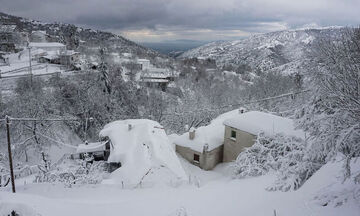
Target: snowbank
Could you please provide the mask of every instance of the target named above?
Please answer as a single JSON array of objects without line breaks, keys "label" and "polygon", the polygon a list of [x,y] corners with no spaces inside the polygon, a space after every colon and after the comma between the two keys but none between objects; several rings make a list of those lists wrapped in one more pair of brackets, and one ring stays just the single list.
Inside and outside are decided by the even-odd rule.
[{"label": "snowbank", "polygon": [[[358,206],[360,211],[360,158],[353,158],[350,163],[351,169],[351,176],[344,181],[343,171],[344,167],[345,160],[343,156],[338,155],[335,160],[327,163],[321,168],[311,177],[310,177],[300,189],[301,193],[311,194],[314,198],[315,203],[321,206],[338,207],[347,205],[351,205]],[[345,215],[350,215],[350,211],[349,214],[342,214]]]},{"label": "snowbank", "polygon": [[304,139],[306,134],[301,130],[296,130],[294,124],[293,120],[286,118],[274,115],[267,113],[256,111],[250,111],[233,117],[228,119],[224,122],[225,125],[247,132],[256,135],[261,132],[263,132],[268,135],[276,134],[277,133],[281,133],[285,135],[295,136]]},{"label": "snowbank", "polygon": [[158,123],[154,121],[143,119],[131,119],[129,120],[117,121],[107,124],[100,133],[100,137],[109,137],[112,143],[111,151],[108,160],[110,162],[121,162],[122,166],[111,174],[110,179],[103,183],[116,183],[137,184],[142,181],[145,177],[147,175],[160,167],[165,167],[171,170],[177,178],[183,180],[187,179],[185,172],[180,163],[162,126]]},{"label": "snowbank", "polygon": [[189,139],[189,132],[185,133],[174,140],[175,144],[180,146],[187,147],[196,151],[202,152],[205,144],[209,145],[208,146],[208,150],[210,151],[218,147],[223,144],[225,127],[224,127],[223,123],[226,119],[233,118],[240,115],[238,109],[225,113],[212,120],[209,125],[200,127],[196,129],[195,134],[195,138],[192,140]]}]

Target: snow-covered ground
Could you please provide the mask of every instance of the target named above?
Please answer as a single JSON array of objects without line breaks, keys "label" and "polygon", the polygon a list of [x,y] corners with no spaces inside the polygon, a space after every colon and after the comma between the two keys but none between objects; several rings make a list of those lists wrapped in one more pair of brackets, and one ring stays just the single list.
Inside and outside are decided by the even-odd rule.
[{"label": "snow-covered ground", "polygon": [[[273,181],[273,176],[269,175],[260,177],[241,179],[230,179],[229,164],[221,164],[212,171],[204,171],[190,164],[184,160],[180,160],[192,183],[185,183],[181,185],[159,185],[151,187],[121,189],[123,187],[116,185],[84,185],[65,189],[63,185],[41,184],[33,184],[28,177],[26,186],[21,180],[17,180],[17,194],[10,194],[9,189],[0,191],[0,215],[7,215],[11,209],[15,209],[20,213],[24,211],[24,215],[44,215],[48,216],[81,215],[91,216],[106,215],[155,215],[159,216],[186,215],[192,216],[247,215],[258,216],[274,215],[275,210],[277,215],[308,216],[337,216],[341,215],[352,216],[359,216],[360,206],[352,196],[351,191],[347,191],[349,195],[346,202],[336,207],[335,203],[329,203],[323,207],[324,203],[314,198],[318,191],[325,190],[336,196],[336,190],[343,191],[343,186],[353,190],[356,185],[349,183],[342,184],[338,177],[342,162],[329,163],[322,168],[301,188],[294,192],[269,192],[264,189]],[[358,170],[359,159],[353,167]]]}]

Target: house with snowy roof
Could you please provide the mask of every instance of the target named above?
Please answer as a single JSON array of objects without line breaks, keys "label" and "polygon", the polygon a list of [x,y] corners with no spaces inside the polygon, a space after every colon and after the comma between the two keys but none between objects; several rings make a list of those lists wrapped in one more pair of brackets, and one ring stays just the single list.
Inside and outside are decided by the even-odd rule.
[{"label": "house with snowy roof", "polygon": [[290,136],[295,136],[300,138],[305,139],[305,135],[303,131],[295,128],[294,123],[292,119],[286,118],[268,113],[261,112],[257,111],[253,111],[249,112],[246,112],[237,116],[233,118],[228,119],[224,121],[225,128],[224,139],[224,147],[223,162],[229,162],[235,160],[237,157],[245,148],[250,147],[254,144],[258,134],[262,132],[268,135],[277,134],[279,133]]},{"label": "house with snowy roof", "polygon": [[187,160],[205,170],[212,170],[218,163],[234,161],[237,157],[244,149],[253,145],[259,133],[262,132],[270,135],[280,133],[291,136],[295,136],[304,139],[305,137],[304,132],[300,130],[296,130],[294,124],[293,120],[267,113],[255,111],[245,112],[238,110],[234,110],[219,116],[215,119],[207,126],[200,127],[196,129],[192,129],[188,132],[180,136],[174,140],[176,147],[176,151]]}]

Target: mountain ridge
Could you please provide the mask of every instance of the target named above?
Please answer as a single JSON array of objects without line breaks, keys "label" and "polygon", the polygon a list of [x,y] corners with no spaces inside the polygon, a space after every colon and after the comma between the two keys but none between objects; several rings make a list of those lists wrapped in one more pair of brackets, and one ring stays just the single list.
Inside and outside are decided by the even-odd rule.
[{"label": "mountain ridge", "polygon": [[341,27],[327,27],[329,28],[309,29],[299,30],[299,29],[279,31],[253,35],[247,38],[230,41],[213,42],[185,52],[178,57],[180,59],[197,57],[198,58],[210,58],[216,60],[217,65],[222,68],[245,66],[251,68],[252,71],[257,71],[262,72],[276,70],[289,74],[293,73],[305,66],[304,64],[308,59],[306,56],[307,51],[312,49],[312,45],[315,41],[323,39],[336,40],[345,28]]}]

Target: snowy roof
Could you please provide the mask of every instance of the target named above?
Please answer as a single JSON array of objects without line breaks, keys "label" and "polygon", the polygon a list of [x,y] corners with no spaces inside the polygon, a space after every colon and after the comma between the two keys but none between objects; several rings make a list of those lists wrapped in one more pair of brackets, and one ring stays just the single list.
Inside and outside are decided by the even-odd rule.
[{"label": "snowy roof", "polygon": [[59,58],[58,55],[47,55],[39,57],[42,58],[50,60],[53,60]]},{"label": "snowy roof", "polygon": [[168,83],[169,81],[169,80],[161,78],[148,78],[142,77],[141,80],[141,82],[145,82],[156,83]]},{"label": "snowy roof", "polygon": [[151,169],[161,166],[165,166],[175,174],[179,178],[186,179],[186,175],[174,150],[172,147],[163,127],[157,122],[145,119],[130,119],[126,120],[115,121],[106,125],[100,133],[100,137],[108,137],[111,141],[113,145],[108,160],[110,162],[121,162],[122,166],[112,174],[111,178],[118,182],[122,181],[135,183],[140,181],[143,176]]},{"label": "snowy roof", "polygon": [[89,152],[104,151],[105,149],[105,144],[108,142],[97,142],[93,143],[88,143],[87,145],[85,144],[81,144],[77,147],[76,152],[77,153],[84,153]]},{"label": "snowy roof", "polygon": [[292,119],[282,117],[267,113],[256,111],[251,111],[242,114],[238,114],[238,115],[228,119],[224,121],[224,125],[228,126],[256,135],[261,132],[268,134],[282,133],[286,135],[296,136],[300,138],[304,138],[306,136],[302,130],[296,130]]},{"label": "snowy roof", "polygon": [[29,42],[29,47],[34,47],[36,48],[41,47],[39,48],[44,47],[65,47],[65,45],[61,43],[53,42],[44,42],[42,43],[38,42],[40,43],[31,42],[30,44]]},{"label": "snowy roof", "polygon": [[180,146],[187,147],[195,151],[202,152],[205,145],[208,144],[208,150],[210,151],[222,145],[223,144],[225,127],[222,122],[225,120],[239,115],[239,110],[237,109],[232,111],[225,113],[212,120],[209,125],[200,127],[195,130],[195,138],[192,140],[189,139],[189,133],[187,132],[183,134],[174,140],[175,144]]},{"label": "snowy roof", "polygon": [[0,32],[14,32],[17,26],[15,25],[4,24],[6,25],[2,24],[0,26]]},{"label": "snowy roof", "polygon": [[61,52],[61,55],[66,56],[70,56],[75,54],[79,54],[79,52],[75,52],[74,50],[68,50]]},{"label": "snowy roof", "polygon": [[46,31],[36,30],[37,31],[32,31],[31,34],[45,34],[46,36]]},{"label": "snowy roof", "polygon": [[150,60],[146,59],[137,59],[138,62],[150,62]]}]

